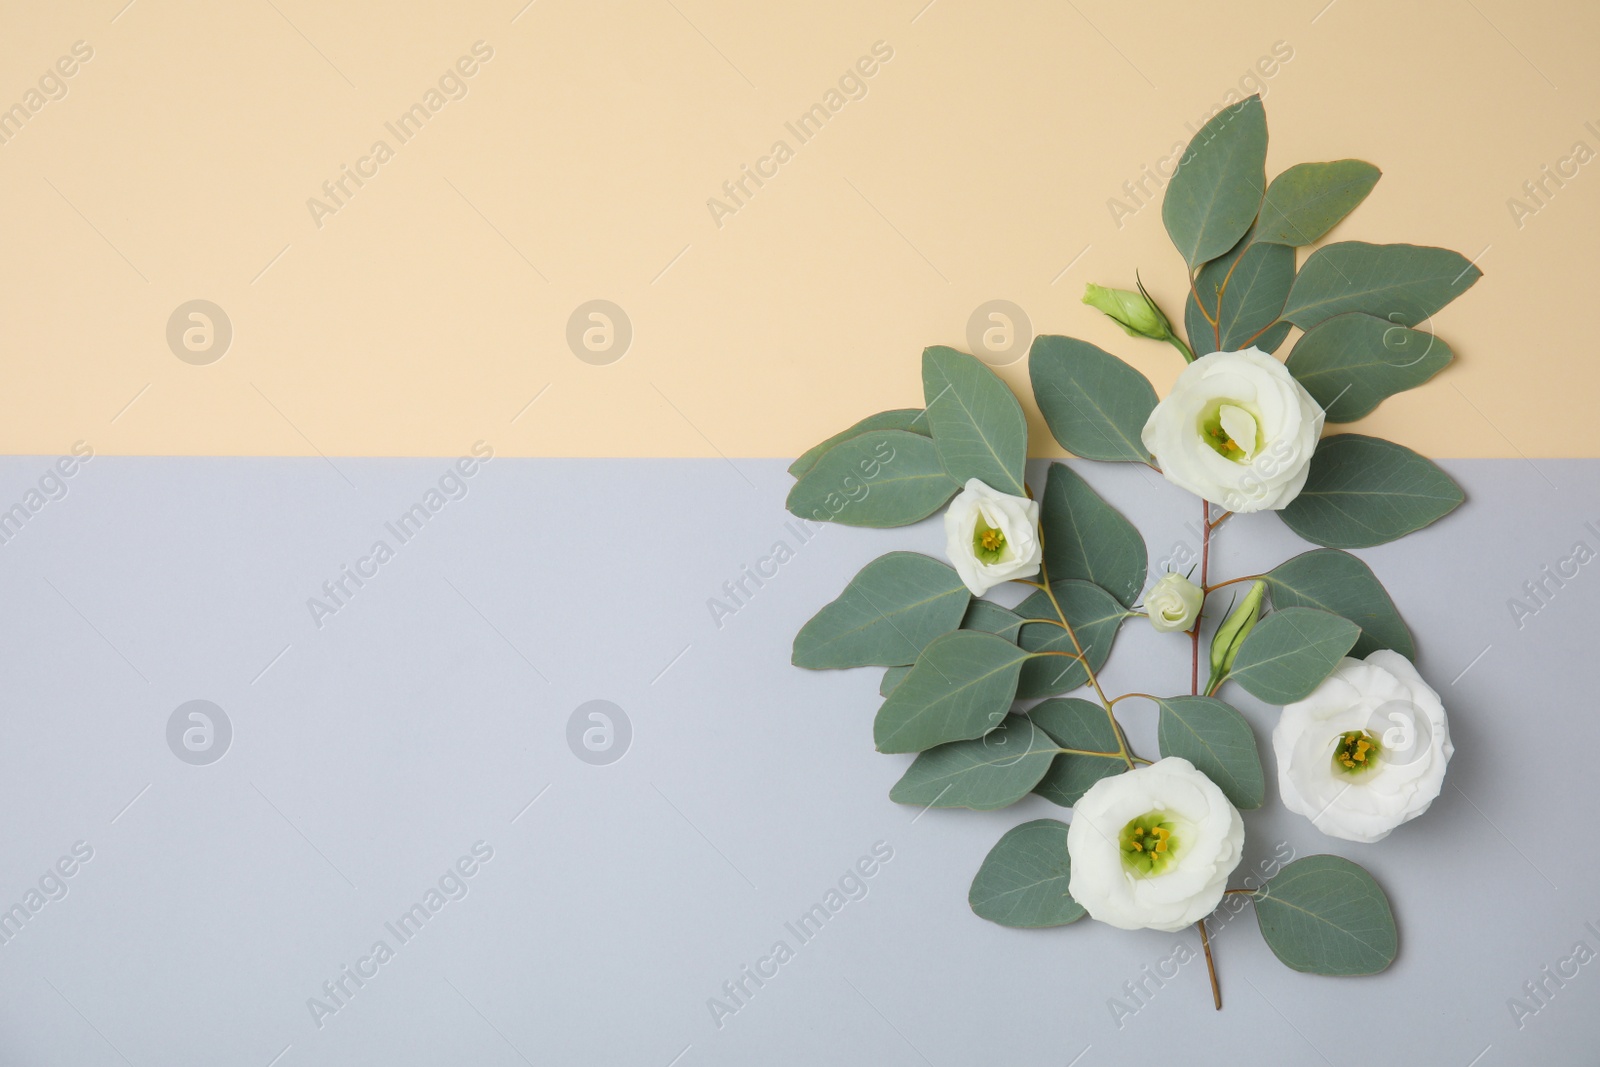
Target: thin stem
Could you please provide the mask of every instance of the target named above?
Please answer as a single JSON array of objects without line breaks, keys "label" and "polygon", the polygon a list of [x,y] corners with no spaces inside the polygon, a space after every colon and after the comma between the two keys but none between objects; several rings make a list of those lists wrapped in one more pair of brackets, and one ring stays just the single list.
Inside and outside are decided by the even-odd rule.
[{"label": "thin stem", "polygon": [[1108,751],[1086,750],[1071,748],[1055,748],[1047,751],[1058,754],[1070,754],[1114,759],[1121,758],[1122,754],[1116,751]]},{"label": "thin stem", "polygon": [[[1202,499],[1203,518],[1202,525],[1202,555],[1200,576],[1202,589],[1208,592],[1209,548],[1213,526],[1210,516],[1210,503]],[[1204,607],[1203,602],[1201,610],[1197,615],[1191,632],[1192,642],[1192,654],[1191,689],[1193,695],[1200,695],[1199,668],[1201,635]]]},{"label": "thin stem", "polygon": [[1113,705],[1125,699],[1137,697],[1141,697],[1155,702],[1159,702],[1160,698],[1153,695],[1141,692],[1129,692],[1111,699],[1109,703]]},{"label": "thin stem", "polygon": [[1218,324],[1217,319],[1213,318],[1206,310],[1204,303],[1200,298],[1198,291],[1195,284],[1197,273],[1190,275],[1189,281],[1191,292],[1202,315],[1205,321],[1215,328]]},{"label": "thin stem", "polygon": [[1256,574],[1257,575],[1247,575],[1227,580],[1213,584],[1203,586],[1204,592],[1208,595],[1212,592],[1227,586],[1243,582],[1248,582],[1261,579],[1264,576]]},{"label": "thin stem", "polygon": [[1188,344],[1181,338],[1174,334],[1169,332],[1166,340],[1179,350],[1187,362],[1193,363],[1196,358],[1195,354]]},{"label": "thin stem", "polygon": [[1204,918],[1196,924],[1199,928],[1213,995],[1215,1010],[1220,1011],[1222,1007],[1220,988],[1207,930]]},{"label": "thin stem", "polygon": [[1209,524],[1210,528],[1214,530],[1219,526],[1229,517],[1235,513],[1231,511],[1225,511]]},{"label": "thin stem", "polygon": [[1242,894],[1248,895],[1254,897],[1258,895],[1258,891],[1245,888],[1238,888],[1234,889],[1229,889],[1225,890],[1225,895]]}]

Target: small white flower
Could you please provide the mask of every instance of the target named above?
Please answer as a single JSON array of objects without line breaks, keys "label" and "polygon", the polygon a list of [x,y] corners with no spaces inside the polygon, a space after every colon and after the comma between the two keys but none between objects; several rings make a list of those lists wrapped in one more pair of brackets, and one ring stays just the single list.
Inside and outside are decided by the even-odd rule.
[{"label": "small white flower", "polygon": [[1384,839],[1395,827],[1425,812],[1439,793],[1453,748],[1441,699],[1406,658],[1391,650],[1376,650],[1363,661],[1347,657],[1306,699],[1286,706],[1272,736],[1284,806],[1309,818],[1324,834],[1360,843]]},{"label": "small white flower", "polygon": [[1172,390],[1152,411],[1141,434],[1143,445],[1155,455],[1164,476],[1174,484],[1237,513],[1274,510],[1287,506],[1302,490],[1325,417],[1322,409],[1279,360],[1255,348],[1234,352],[1217,352],[1198,358],[1181,372]]},{"label": "small white flower", "polygon": [[1154,629],[1162,633],[1188,630],[1193,626],[1205,600],[1204,591],[1183,575],[1168,573],[1158,580],[1145,595],[1144,602],[1146,613]]},{"label": "small white flower", "polygon": [[1039,504],[1024,497],[1002,494],[976,478],[968,480],[964,488],[950,503],[944,518],[947,541],[947,556],[971,593],[980,596],[994,586],[1009,580],[1038,575],[1043,548],[1037,533]]},{"label": "small white flower", "polygon": [[1151,928],[1171,932],[1192,924],[1213,912],[1221,901],[1227,880],[1242,858],[1244,827],[1241,816],[1216,785],[1184,758],[1168,757],[1153,764],[1097,781],[1074,807],[1067,841],[1070,863],[1069,893],[1095,919],[1123,929]]}]

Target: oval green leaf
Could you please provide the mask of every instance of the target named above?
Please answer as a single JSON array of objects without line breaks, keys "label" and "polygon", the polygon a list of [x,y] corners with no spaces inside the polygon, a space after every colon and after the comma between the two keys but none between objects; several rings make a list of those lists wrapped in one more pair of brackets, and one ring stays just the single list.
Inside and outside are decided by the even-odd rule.
[{"label": "oval green leaf", "polygon": [[929,428],[946,471],[959,485],[975,477],[997,491],[1017,496],[1026,496],[1024,480],[1027,451],[1027,426],[1020,403],[1007,385],[982,360],[950,348],[937,346],[924,350],[922,372]]},{"label": "oval green leaf", "polygon": [[960,626],[972,597],[953,568],[930,557],[910,552],[892,552],[869,563],[853,578],[841,595],[818,612],[798,633],[793,644],[793,664],[810,669],[844,668],[873,665],[892,666],[912,664],[929,641]]},{"label": "oval green leaf", "polygon": [[1397,956],[1397,930],[1389,901],[1372,876],[1359,865],[1335,855],[1315,855],[1296,860],[1285,867],[1254,896],[1257,918],[1265,942],[1285,965],[1298,971],[1331,976],[1369,975],[1385,970]]},{"label": "oval green leaf", "polygon": [[1095,782],[1128,769],[1126,762],[1118,755],[1082,755],[1083,752],[1115,753],[1118,749],[1118,741],[1104,708],[1097,704],[1078,698],[1061,698],[1042,701],[1029,710],[1028,717],[1061,747],[1081,750],[1077,753],[1058,753],[1047,771],[1032,791],[1059,806],[1072,807]]},{"label": "oval green leaf", "polygon": [[1062,463],[1051,464],[1041,505],[1044,567],[1052,580],[1081,579],[1097,585],[1131,607],[1143,590],[1147,569],[1147,549],[1141,534],[1124,516],[1104,500],[1076,471]]},{"label": "oval green leaf", "polygon": [[874,719],[874,739],[880,752],[920,752],[948,742],[980,737],[1001,722],[1015,696],[1020,669],[1030,654],[999,636],[975,631],[957,630],[930,641],[904,680],[891,691]]},{"label": "oval green leaf", "polygon": [[790,512],[805,519],[863,527],[898,527],[918,521],[940,509],[959,487],[943,467],[932,439],[904,430],[876,430],[855,436],[832,447],[792,486],[785,504]]},{"label": "oval green leaf", "polygon": [[1349,312],[1322,321],[1298,339],[1285,364],[1294,377],[1324,409],[1329,423],[1351,422],[1370,414],[1385,398],[1426,382],[1452,361],[1453,354],[1448,346],[1434,335],[1359,312]]},{"label": "oval green leaf", "polygon": [[[1253,232],[1222,257],[1204,265],[1186,302],[1185,325],[1197,356],[1217,351],[1234,351],[1253,346],[1273,353],[1287,334],[1290,324],[1279,321],[1295,277],[1295,252],[1288,246],[1255,241]],[[1203,315],[1196,295],[1205,302]]]},{"label": "oval green leaf", "polygon": [[1027,621],[1015,613],[991,601],[980,599],[973,599],[961,623],[961,628],[996,634],[1015,643],[1021,629]]},{"label": "oval green leaf", "polygon": [[1066,845],[1068,826],[1058,821],[1045,819],[1025,823],[1007,832],[986,856],[969,890],[969,905],[977,916],[1008,927],[1036,928],[1066,925],[1083,917],[1087,912],[1069,895],[1070,861]]},{"label": "oval green leaf", "polygon": [[1434,523],[1462,503],[1465,497],[1459,486],[1437,465],[1413,451],[1389,441],[1358,434],[1341,434],[1322,439],[1312,457],[1307,482],[1299,495],[1278,513],[1288,527],[1307,541],[1331,548],[1364,548],[1386,543]]},{"label": "oval green leaf", "polygon": [[1363,312],[1398,325],[1417,326],[1473,285],[1482,272],[1459,253],[1441,248],[1400,244],[1379,245],[1361,242],[1342,242],[1321,247],[1308,257],[1293,285],[1282,317],[1307,331],[1326,319],[1348,312]]},{"label": "oval green leaf", "polygon": [[1242,643],[1227,678],[1268,704],[1285,705],[1305,698],[1330,674],[1339,661],[1350,651],[1362,631],[1355,623],[1326,611],[1301,606],[1276,610],[1263,617]]},{"label": "oval green leaf", "polygon": [[1348,655],[1361,659],[1377,649],[1390,649],[1410,659],[1415,659],[1415,645],[1411,634],[1385,589],[1367,564],[1349,553],[1331,549],[1316,549],[1292,558],[1263,576],[1269,586],[1275,608],[1310,607],[1334,613],[1357,624],[1363,631]]},{"label": "oval green leaf", "polygon": [[879,686],[879,696],[887,697],[892,691],[910,672],[911,666],[894,666],[886,669]]},{"label": "oval green leaf", "polygon": [[1141,432],[1158,399],[1148,380],[1130,365],[1094,345],[1071,337],[1042,335],[1035,338],[1030,349],[1029,371],[1036,402],[1051,432],[1065,450],[1082,458],[1106,461],[1148,462],[1150,457],[1141,440]]},{"label": "oval green leaf", "polygon": [[1252,96],[1217,113],[1191,140],[1166,188],[1162,209],[1163,220],[1171,240],[1192,270],[1226,252],[1240,240],[1257,217],[1266,187],[1265,164],[1268,137],[1264,110],[1259,96]]},{"label": "oval green leaf", "polygon": [[997,727],[980,738],[949,743],[921,752],[890,792],[892,802],[930,807],[993,810],[1014,804],[1029,793],[1049,769],[1057,746],[1047,733],[1022,716],[1006,716]]},{"label": "oval green leaf", "polygon": [[[1106,662],[1118,630],[1129,611],[1104,589],[1080,579],[1050,583],[1053,592],[1074,632],[1070,634],[1060,625],[1048,622],[1033,623],[1022,628],[1019,644],[1028,651],[1041,654],[1024,665],[1017,691],[1018,700],[1062,694],[1087,684],[1088,674],[1081,660],[1051,653],[1078,653],[1072,639],[1075,635],[1091,668],[1097,672]],[[1054,607],[1042,589],[1028,596],[1015,611],[1026,619],[1059,620]]]},{"label": "oval green leaf", "polygon": [[1257,240],[1291,246],[1314,244],[1364,200],[1381,176],[1381,170],[1362,160],[1347,159],[1329,162],[1300,164],[1289,168],[1274,178],[1268,188],[1256,226]]},{"label": "oval green leaf", "polygon": [[1250,725],[1237,710],[1215,697],[1195,696],[1178,696],[1159,699],[1158,745],[1162,757],[1175,756],[1185,758],[1215,783],[1237,809],[1259,808],[1264,798],[1264,775],[1255,736]]},{"label": "oval green leaf", "polygon": [[898,429],[929,436],[923,409],[894,409],[869,416],[843,431],[830,437],[809,449],[794,461],[787,470],[795,478],[801,477],[814,466],[817,460],[835,445],[866,432],[883,429]]}]

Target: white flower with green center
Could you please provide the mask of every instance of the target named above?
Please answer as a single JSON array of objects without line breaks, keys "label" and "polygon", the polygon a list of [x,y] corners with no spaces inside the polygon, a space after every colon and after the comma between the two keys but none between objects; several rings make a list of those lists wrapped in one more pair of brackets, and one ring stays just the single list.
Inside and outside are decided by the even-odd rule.
[{"label": "white flower with green center", "polygon": [[1302,490],[1324,421],[1323,410],[1277,358],[1251,347],[1242,351],[1213,353],[1195,360],[1182,371],[1170,393],[1153,409],[1140,436],[1170,482],[1236,512],[1275,510],[1287,506]]},{"label": "white flower with green center", "polygon": [[1242,817],[1217,786],[1187,760],[1169,756],[1153,764],[1097,781],[1074,807],[1067,842],[1071,865],[1069,893],[1093,918],[1120,928],[1177,931],[1209,915],[1220,904],[1228,879],[1241,860],[1244,831]]},{"label": "white flower with green center", "polygon": [[1144,596],[1145,611],[1154,629],[1163,633],[1189,630],[1194,624],[1204,602],[1204,591],[1183,575],[1168,573],[1158,580]]},{"label": "white flower with green center", "polygon": [[1387,836],[1395,827],[1425,812],[1438,795],[1453,750],[1442,701],[1406,658],[1390,650],[1376,650],[1363,661],[1346,657],[1306,699],[1286,706],[1272,735],[1282,798],[1286,808],[1308,817],[1319,830],[1333,837],[1360,842],[1375,842]]},{"label": "white flower with green center", "polygon": [[994,586],[1009,580],[1036,576],[1040,569],[1042,545],[1038,535],[1039,505],[1035,501],[998,492],[978,479],[970,479],[945,512],[946,548],[948,558],[970,591],[979,597]]}]

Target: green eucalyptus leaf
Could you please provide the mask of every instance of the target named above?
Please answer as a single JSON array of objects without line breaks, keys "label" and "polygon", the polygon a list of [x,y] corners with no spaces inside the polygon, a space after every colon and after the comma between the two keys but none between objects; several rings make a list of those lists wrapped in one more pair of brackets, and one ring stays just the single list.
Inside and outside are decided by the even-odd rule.
[{"label": "green eucalyptus leaf", "polygon": [[973,356],[946,347],[936,346],[924,350],[922,372],[930,431],[946,471],[959,485],[975,477],[997,491],[1016,496],[1026,496],[1024,479],[1027,454],[1027,427],[1022,408],[1013,392],[985,363]]},{"label": "green eucalyptus leaf", "polygon": [[1309,256],[1296,278],[1282,316],[1307,331],[1326,319],[1348,312],[1363,312],[1398,325],[1417,326],[1473,285],[1482,272],[1459,253],[1442,248],[1397,244],[1378,245],[1361,242],[1340,242],[1319,248]]},{"label": "green eucalyptus leaf", "polygon": [[1150,457],[1141,440],[1141,432],[1158,399],[1148,380],[1130,365],[1092,344],[1071,337],[1042,335],[1035,338],[1030,349],[1029,370],[1036,401],[1048,427],[1064,449],[1082,458],[1109,461],[1149,462]]},{"label": "green eucalyptus leaf", "polygon": [[911,665],[931,639],[960,627],[971,597],[960,576],[947,564],[914,552],[892,552],[871,562],[856,575],[838,598],[821,609],[795,636],[792,659],[796,666],[813,669]]},{"label": "green eucalyptus leaf", "polygon": [[1452,361],[1453,353],[1445,343],[1430,333],[1413,329],[1360,312],[1349,312],[1323,320],[1303,335],[1294,346],[1285,364],[1291,373],[1325,411],[1328,423],[1352,422],[1369,414],[1387,397],[1426,382]]},{"label": "green eucalyptus leaf", "polygon": [[1326,678],[1354,645],[1361,633],[1359,625],[1329,612],[1305,607],[1290,607],[1267,613],[1243,641],[1227,678],[1269,704],[1285,705],[1304,699]]},{"label": "green eucalyptus leaf", "polygon": [[940,461],[934,442],[926,436],[903,430],[875,430],[850,438],[829,449],[791,488],[785,505],[790,512],[805,519],[864,527],[898,527],[918,521],[940,509],[959,488]]},{"label": "green eucalyptus leaf", "polygon": [[[1295,250],[1283,245],[1253,242],[1249,236],[1225,256],[1207,263],[1202,269],[1186,303],[1185,322],[1197,355],[1217,351],[1234,351],[1253,346],[1268,352],[1274,352],[1287,334],[1290,325],[1279,320],[1295,276]],[[1214,327],[1201,312],[1196,296],[1204,301],[1205,313],[1217,322]]]},{"label": "green eucalyptus leaf", "polygon": [[876,747],[881,752],[919,752],[947,742],[983,736],[1002,720],[1014,698],[1021,667],[1031,654],[998,636],[977,631],[957,630],[934,639],[924,649],[906,678],[889,693],[873,722]]},{"label": "green eucalyptus leaf", "polygon": [[1260,97],[1252,96],[1219,112],[1192,138],[1165,191],[1161,215],[1170,237],[1191,270],[1225,253],[1243,237],[1258,214],[1266,187],[1265,164],[1267,145],[1267,125]]},{"label": "green eucalyptus leaf", "polygon": [[1007,715],[993,730],[979,738],[940,745],[920,753],[899,781],[892,787],[889,798],[895,802],[930,807],[993,810],[1014,804],[1030,792],[1050,766],[1057,745],[1048,734],[1024,717]]},{"label": "green eucalyptus leaf", "polygon": [[1147,569],[1147,548],[1137,529],[1102,497],[1072,468],[1059,462],[1050,465],[1041,507],[1044,567],[1052,580],[1081,579],[1096,584],[1130,607],[1143,590]]},{"label": "green eucalyptus leaf", "polygon": [[873,430],[894,429],[917,433],[926,436],[930,435],[923,409],[894,409],[868,416],[847,429],[830,437],[809,449],[793,462],[787,471],[796,478],[802,477],[832,447],[844,441]]},{"label": "green eucalyptus leaf", "polygon": [[887,697],[890,693],[910,672],[911,666],[894,666],[886,669],[879,686],[879,696]]},{"label": "green eucalyptus leaf", "polygon": [[1255,736],[1250,725],[1237,710],[1215,697],[1195,696],[1177,696],[1157,699],[1160,710],[1158,742],[1161,755],[1185,758],[1215,783],[1237,809],[1259,808],[1264,798],[1264,775]]},{"label": "green eucalyptus leaf", "polygon": [[980,599],[973,599],[961,623],[961,628],[996,634],[1015,643],[1021,629],[1028,621],[1015,613],[991,601]]},{"label": "green eucalyptus leaf", "polygon": [[1413,451],[1392,442],[1357,434],[1343,434],[1323,438],[1313,455],[1306,484],[1299,495],[1278,514],[1289,528],[1306,540],[1325,547],[1350,549],[1380,545],[1432,524],[1462,503],[1465,494],[1437,465]]},{"label": "green eucalyptus leaf", "polygon": [[1087,912],[1069,895],[1070,861],[1066,844],[1068,825],[1047,819],[1024,823],[1007,832],[988,853],[969,890],[969,904],[977,916],[1008,927],[1034,928],[1066,925],[1083,917]]},{"label": "green eucalyptus leaf", "polygon": [[[1052,590],[1074,633],[1052,622],[1034,622],[1021,629],[1020,644],[1026,651],[1038,653],[1078,653],[1073,641],[1074,634],[1093,670],[1098,671],[1106,661],[1118,630],[1129,610],[1101,587],[1082,580],[1051,582]],[[1062,694],[1087,684],[1088,675],[1082,662],[1064,655],[1041,655],[1023,666],[1017,693],[1018,700]],[[1026,619],[1059,620],[1055,608],[1042,589],[1026,598],[1015,611]]]},{"label": "green eucalyptus leaf", "polygon": [[1322,975],[1347,976],[1375,974],[1386,969],[1397,955],[1397,932],[1392,910],[1384,892],[1368,872],[1352,861],[1331,855],[1314,855],[1289,863],[1255,895],[1256,916],[1265,941],[1279,959],[1294,970]]},{"label": "green eucalyptus leaf", "polygon": [[1369,163],[1354,158],[1329,162],[1300,164],[1289,168],[1274,178],[1268,188],[1256,226],[1257,240],[1293,246],[1314,244],[1364,200],[1381,176],[1381,170]]},{"label": "green eucalyptus leaf", "polygon": [[1410,659],[1416,658],[1412,636],[1389,595],[1368,565],[1349,553],[1331,549],[1316,549],[1291,558],[1263,576],[1270,588],[1275,608],[1309,607],[1331,612],[1357,624],[1363,631],[1349,654],[1361,660],[1377,649],[1391,649]]},{"label": "green eucalyptus leaf", "polygon": [[[1119,743],[1104,708],[1097,704],[1078,698],[1057,698],[1043,701],[1028,710],[1028,717],[1062,748],[1078,749],[1080,753],[1061,753],[1056,755],[1048,770],[1033,788],[1033,792],[1058,805],[1068,807],[1074,806],[1095,782],[1128,769],[1126,762],[1117,754]],[[1080,752],[1104,752],[1113,755],[1101,756],[1085,755]]]}]

